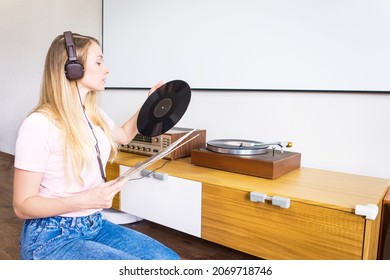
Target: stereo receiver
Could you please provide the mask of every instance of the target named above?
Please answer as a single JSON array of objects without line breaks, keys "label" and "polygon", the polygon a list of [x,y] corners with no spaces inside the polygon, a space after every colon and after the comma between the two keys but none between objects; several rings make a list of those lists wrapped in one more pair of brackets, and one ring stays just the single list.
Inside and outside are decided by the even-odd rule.
[{"label": "stereo receiver", "polygon": [[[137,134],[131,142],[127,144],[120,144],[118,148],[120,151],[132,153],[149,156],[153,156],[187,133],[192,130],[188,128],[174,127],[165,133],[160,135],[151,137]],[[206,131],[200,129],[192,133],[189,137],[195,136],[196,134],[200,134],[194,140],[190,141],[178,149],[169,154],[163,158],[172,160],[178,158],[189,157],[191,154],[191,150],[206,147]]]}]

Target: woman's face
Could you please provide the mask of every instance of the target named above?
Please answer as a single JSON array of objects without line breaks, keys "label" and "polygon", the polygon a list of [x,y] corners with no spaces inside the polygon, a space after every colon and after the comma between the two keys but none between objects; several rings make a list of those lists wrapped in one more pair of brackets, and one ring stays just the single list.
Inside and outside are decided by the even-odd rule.
[{"label": "woman's face", "polygon": [[95,42],[93,41],[88,50],[87,59],[84,65],[84,74],[83,78],[78,81],[79,85],[83,87],[89,91],[100,91],[104,90],[107,76],[109,72],[108,68],[104,65],[103,55],[101,47]]}]

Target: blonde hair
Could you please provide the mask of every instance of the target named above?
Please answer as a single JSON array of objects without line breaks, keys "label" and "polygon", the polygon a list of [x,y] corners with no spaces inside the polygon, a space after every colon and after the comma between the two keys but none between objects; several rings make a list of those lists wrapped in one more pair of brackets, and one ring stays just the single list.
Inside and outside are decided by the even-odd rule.
[{"label": "blonde hair", "polygon": [[[45,62],[40,99],[37,106],[33,111],[42,113],[49,117],[63,133],[64,164],[67,177],[73,174],[79,182],[83,184],[81,176],[81,172],[85,166],[89,166],[93,160],[96,160],[96,153],[94,140],[90,135],[90,131],[86,123],[79,97],[77,82],[68,80],[65,75],[65,71],[64,67],[68,58],[63,34],[54,39],[48,51]],[[111,145],[110,159],[112,162],[117,153],[117,144],[107,124],[99,112],[97,104],[97,94],[94,90],[87,93],[84,104],[85,112],[92,123],[102,128],[108,139]],[[92,42],[100,43],[94,38],[73,33],[73,37],[78,60],[83,66],[86,62],[88,50]],[[70,170],[66,167],[72,166]]]}]

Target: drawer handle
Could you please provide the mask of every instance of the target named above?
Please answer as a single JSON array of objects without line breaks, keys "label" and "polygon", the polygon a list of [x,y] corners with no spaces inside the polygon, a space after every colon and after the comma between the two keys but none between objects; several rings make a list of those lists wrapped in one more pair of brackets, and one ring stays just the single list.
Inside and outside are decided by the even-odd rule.
[{"label": "drawer handle", "polygon": [[143,170],[141,170],[141,177],[152,177],[158,180],[165,181],[168,179],[168,174],[159,172],[152,171],[145,169]]},{"label": "drawer handle", "polygon": [[250,192],[250,201],[254,202],[258,202],[265,203],[266,200],[271,201],[273,206],[274,205],[283,208],[289,208],[290,206],[290,198],[287,198],[279,196],[269,196],[266,194],[258,192]]},{"label": "drawer handle", "polygon": [[356,205],[355,210],[355,214],[358,215],[365,216],[367,220],[368,219],[371,220],[375,220],[377,216],[378,212],[378,206],[374,204],[368,204],[364,205]]}]

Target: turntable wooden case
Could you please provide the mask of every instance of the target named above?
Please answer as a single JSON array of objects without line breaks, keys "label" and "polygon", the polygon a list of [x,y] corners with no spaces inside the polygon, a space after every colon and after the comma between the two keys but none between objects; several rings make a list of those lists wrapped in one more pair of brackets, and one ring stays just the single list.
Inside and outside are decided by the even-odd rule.
[{"label": "turntable wooden case", "polygon": [[191,163],[200,166],[238,173],[248,175],[271,179],[275,179],[292,171],[300,167],[301,157],[300,153],[284,151],[283,153],[279,150],[272,151],[270,148],[265,154],[257,155],[235,155],[219,153],[207,150],[206,148],[201,148],[192,150],[191,155]]}]

